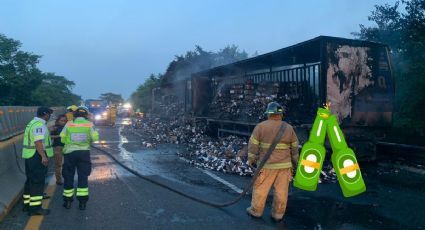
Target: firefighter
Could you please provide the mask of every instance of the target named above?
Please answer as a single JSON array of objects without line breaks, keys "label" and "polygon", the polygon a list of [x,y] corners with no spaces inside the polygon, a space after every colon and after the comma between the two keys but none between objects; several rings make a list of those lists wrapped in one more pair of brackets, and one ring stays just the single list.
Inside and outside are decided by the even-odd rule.
[{"label": "firefighter", "polygon": [[80,105],[74,113],[74,120],[67,123],[60,134],[61,140],[65,145],[64,150],[64,163],[62,173],[64,180],[64,185],[63,196],[64,202],[63,206],[67,209],[70,209],[73,199],[75,190],[74,187],[74,178],[75,170],[77,170],[78,178],[78,184],[76,190],[76,196],[79,201],[79,209],[84,211],[89,197],[88,182],[88,177],[91,172],[90,147],[91,143],[99,139],[99,134],[94,128],[93,123],[88,120],[88,108]]},{"label": "firefighter", "polygon": [[50,108],[44,107],[39,107],[37,110],[37,115],[26,127],[24,135],[22,158],[25,159],[25,163],[26,181],[24,187],[23,199],[24,203],[24,211],[28,211],[28,215],[32,216],[35,215],[49,215],[50,210],[42,208],[43,190],[44,192],[45,179],[48,169],[48,157],[53,157],[53,152],[49,130],[47,128],[46,123],[50,118],[50,117],[53,112]]},{"label": "firefighter", "polygon": [[67,109],[66,117],[68,121],[72,121],[74,119],[74,115],[73,115],[75,111],[76,111],[78,107],[75,105],[70,105],[72,106],[68,106]]},{"label": "firefighter", "polygon": [[267,197],[272,186],[274,189],[274,195],[271,216],[275,222],[280,222],[283,218],[286,208],[288,196],[288,190],[289,184],[292,179],[292,168],[297,166],[291,164],[298,162],[298,139],[292,126],[282,120],[284,116],[284,111],[282,106],[275,102],[270,102],[267,107],[266,112],[268,119],[260,123],[255,127],[248,144],[248,163],[252,166],[261,161],[263,156],[266,154],[280,128],[283,123],[286,127],[282,137],[261,171],[253,186],[251,206],[247,209],[247,213],[251,216],[257,218],[261,218],[265,205]]}]

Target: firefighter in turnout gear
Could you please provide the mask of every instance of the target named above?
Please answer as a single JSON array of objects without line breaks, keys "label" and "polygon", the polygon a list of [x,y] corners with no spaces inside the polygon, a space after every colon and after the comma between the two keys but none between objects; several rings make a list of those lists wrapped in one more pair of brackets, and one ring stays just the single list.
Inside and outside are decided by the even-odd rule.
[{"label": "firefighter in turnout gear", "polygon": [[[74,113],[74,120],[67,123],[60,134],[61,140],[65,145],[63,150],[64,154],[64,163],[62,173],[64,180],[64,185],[63,196],[64,202],[63,206],[68,209],[70,208],[75,194],[79,202],[79,209],[84,211],[89,197],[88,182],[88,177],[91,172],[90,147],[91,143],[99,139],[99,134],[94,128],[93,123],[88,120],[88,109],[80,105]],[[77,171],[78,177],[78,184],[76,190],[74,188],[74,177],[75,171]]]},{"label": "firefighter in turnout gear", "polygon": [[35,215],[48,215],[50,211],[42,208],[42,203],[45,180],[47,173],[48,157],[53,157],[53,150],[51,144],[51,140],[49,131],[46,126],[46,123],[50,118],[53,111],[49,108],[45,107],[39,107],[37,111],[37,115],[26,127],[24,135],[22,157],[25,161],[26,182],[25,183],[23,196],[24,206],[24,211],[28,211],[28,215],[32,216]]},{"label": "firefighter in turnout gear", "polygon": [[248,162],[251,166],[261,161],[279,131],[282,124],[286,127],[281,139],[276,146],[263,168],[262,168],[258,177],[254,183],[253,188],[251,206],[247,208],[247,212],[250,216],[258,218],[262,216],[268,194],[273,185],[274,191],[274,196],[271,215],[273,220],[277,222],[282,220],[286,210],[288,195],[288,190],[289,184],[292,179],[292,168],[297,166],[292,164],[298,161],[298,140],[295,132],[292,126],[282,120],[284,115],[284,111],[281,105],[275,102],[268,103],[267,112],[268,120],[261,122],[255,127],[248,144]]}]

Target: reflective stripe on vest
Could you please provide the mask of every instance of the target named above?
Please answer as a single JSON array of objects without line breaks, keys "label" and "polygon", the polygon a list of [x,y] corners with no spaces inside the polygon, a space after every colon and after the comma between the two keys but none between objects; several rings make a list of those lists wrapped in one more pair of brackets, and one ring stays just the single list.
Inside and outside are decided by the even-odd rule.
[{"label": "reflective stripe on vest", "polygon": [[[280,143],[276,145],[275,149],[278,150],[290,149],[290,145],[288,144]],[[260,143],[260,148],[265,149],[266,149],[270,148],[271,144],[267,143]]]},{"label": "reflective stripe on vest", "polygon": [[94,126],[90,123],[79,123],[81,124],[77,123],[71,123],[67,125],[69,126],[67,127],[90,127],[90,128]]}]

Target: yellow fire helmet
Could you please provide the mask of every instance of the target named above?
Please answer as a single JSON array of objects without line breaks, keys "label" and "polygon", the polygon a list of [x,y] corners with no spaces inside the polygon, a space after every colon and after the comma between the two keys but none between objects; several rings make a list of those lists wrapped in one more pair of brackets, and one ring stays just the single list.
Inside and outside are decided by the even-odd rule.
[{"label": "yellow fire helmet", "polygon": [[67,107],[67,111],[76,111],[78,107],[76,105],[72,105]]}]

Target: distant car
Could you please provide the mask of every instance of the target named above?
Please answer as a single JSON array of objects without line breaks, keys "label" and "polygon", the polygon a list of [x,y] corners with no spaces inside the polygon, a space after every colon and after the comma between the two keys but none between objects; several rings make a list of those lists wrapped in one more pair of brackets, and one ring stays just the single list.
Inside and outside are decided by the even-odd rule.
[{"label": "distant car", "polygon": [[133,111],[132,106],[130,103],[127,103],[119,107],[118,111],[120,111],[117,113],[121,116],[119,117],[131,117],[133,115]]},{"label": "distant car", "polygon": [[111,125],[111,126],[115,125],[115,121],[116,115],[112,114],[111,108],[108,105],[106,101],[100,100],[95,100],[91,99],[85,101],[86,105],[88,108],[91,115],[91,119],[95,125]]},{"label": "distant car", "polygon": [[89,108],[89,112],[92,114],[92,118],[93,122],[95,125],[104,124],[109,124],[110,122],[109,115],[108,117],[108,112],[107,108]]}]

